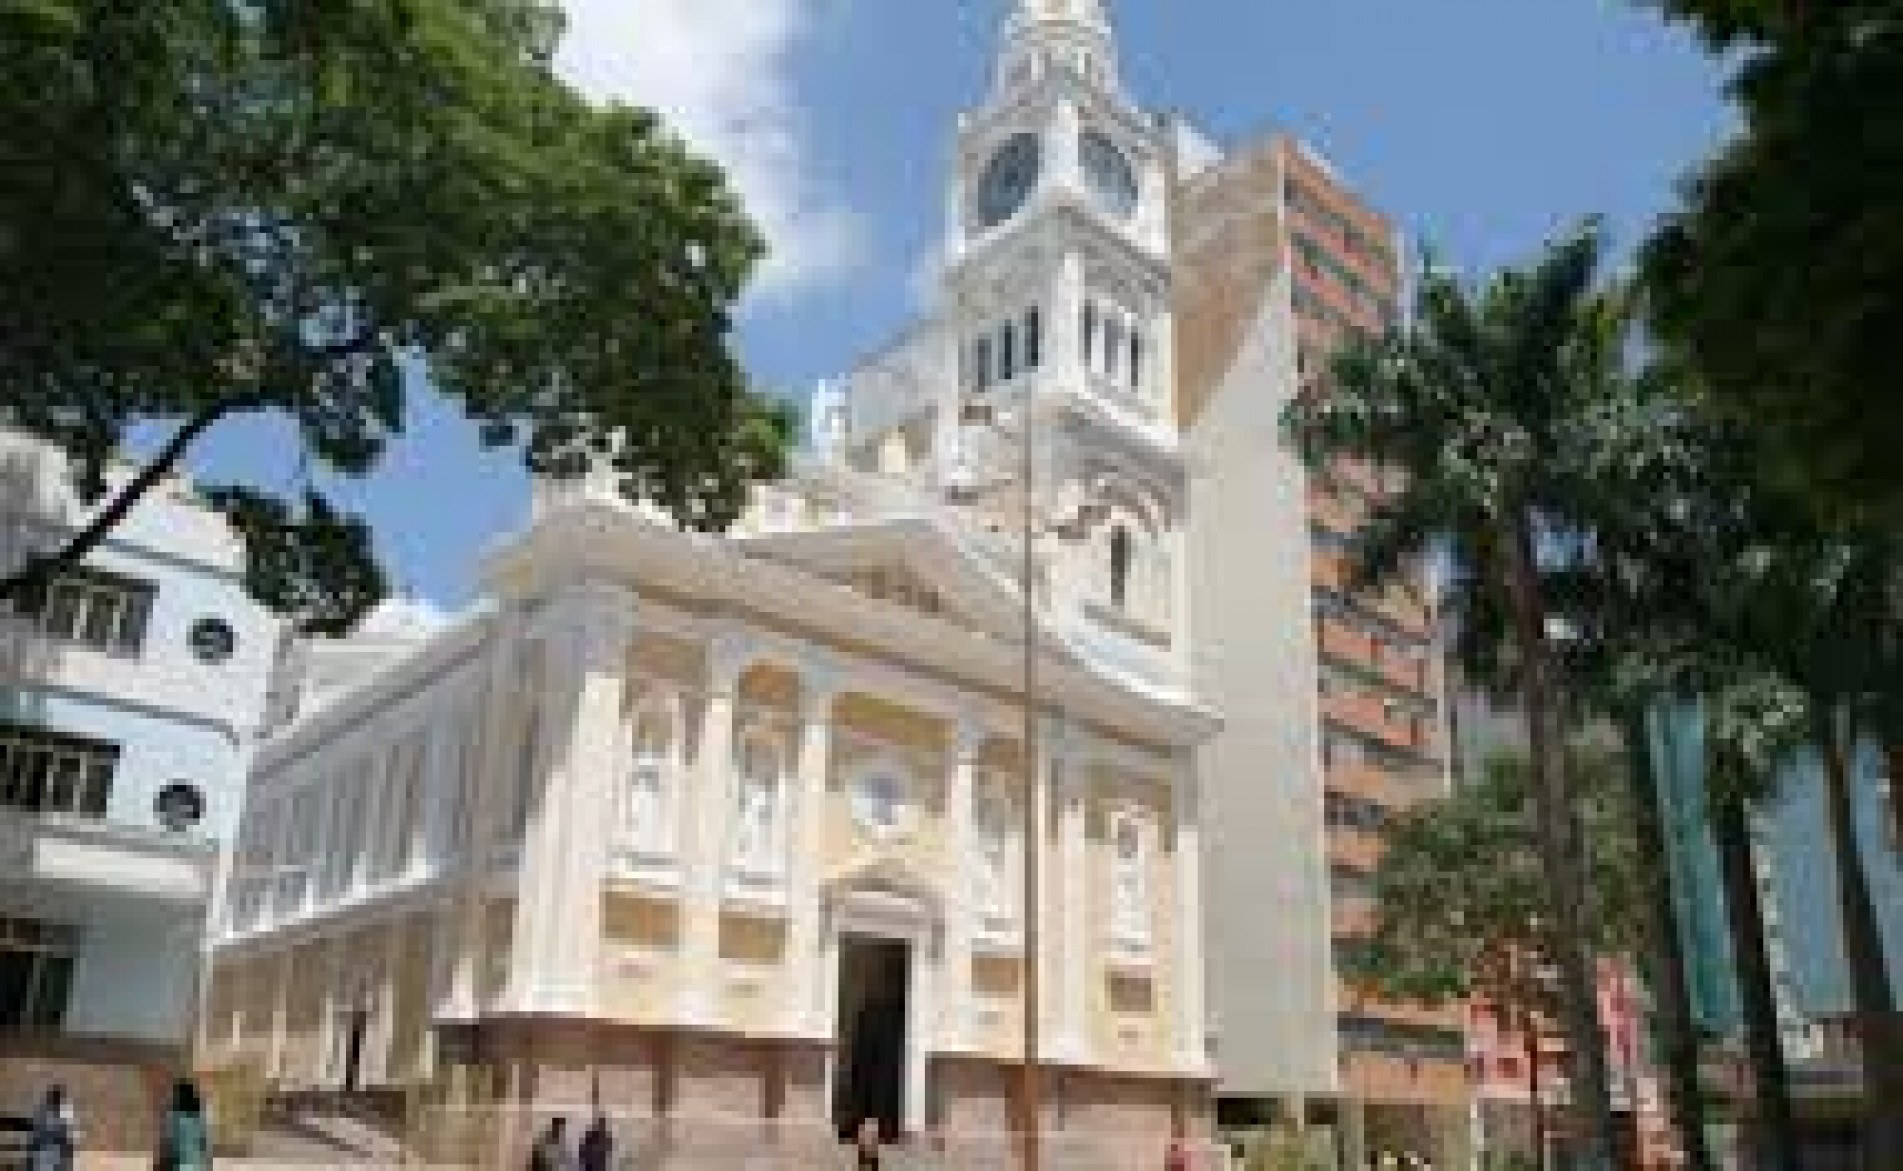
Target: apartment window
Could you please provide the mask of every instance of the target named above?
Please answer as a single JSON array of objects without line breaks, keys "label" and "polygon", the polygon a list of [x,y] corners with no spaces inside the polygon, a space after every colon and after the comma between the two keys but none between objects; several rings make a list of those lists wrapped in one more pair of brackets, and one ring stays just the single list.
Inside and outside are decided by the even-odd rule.
[{"label": "apartment window", "polygon": [[1025,313],[1023,323],[1025,369],[1034,371],[1040,367],[1042,359],[1042,322],[1040,309],[1034,306]]},{"label": "apartment window", "polygon": [[0,805],[32,812],[98,817],[105,814],[120,751],[116,746],[29,728],[0,726]]},{"label": "apartment window", "polygon": [[57,1029],[64,1017],[72,981],[78,933],[73,927],[20,918],[0,918],[0,1032],[45,1032]]},{"label": "apartment window", "polygon": [[50,586],[39,616],[38,628],[49,637],[116,654],[137,654],[143,645],[156,589],[151,583],[89,569],[63,572]]},{"label": "apartment window", "polygon": [[1403,1023],[1360,1014],[1342,1014],[1337,1021],[1343,1047],[1352,1052],[1364,1052],[1398,1056],[1411,1060],[1463,1061],[1466,1055],[1465,1037],[1460,1031]]}]

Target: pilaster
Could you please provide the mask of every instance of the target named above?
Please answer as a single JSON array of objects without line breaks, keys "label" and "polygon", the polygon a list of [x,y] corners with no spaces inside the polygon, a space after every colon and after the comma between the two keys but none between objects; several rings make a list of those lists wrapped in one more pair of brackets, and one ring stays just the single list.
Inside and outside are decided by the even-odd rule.
[{"label": "pilaster", "polygon": [[979,756],[987,737],[983,726],[968,719],[959,721],[955,731],[947,798],[948,851],[952,869],[953,897],[946,899],[944,937],[944,1011],[941,1016],[940,1050],[959,1051],[971,1042],[973,1005],[972,964],[976,897],[974,863],[978,850],[976,823],[977,779]]},{"label": "pilaster", "polygon": [[822,895],[826,797],[831,766],[833,707],[838,694],[835,672],[825,666],[809,667],[802,678],[801,723],[791,823],[792,845],[788,888],[788,973],[792,988],[786,1007],[788,1031],[798,1036],[829,1037],[822,994],[825,983],[821,969]]},{"label": "pilaster", "polygon": [[720,939],[728,831],[733,791],[733,764],[738,684],[752,648],[736,634],[717,638],[708,648],[706,682],[693,783],[682,802],[692,831],[687,842],[688,853],[681,975],[681,1014],[688,1024],[710,1025],[716,1023],[720,986]]},{"label": "pilaster", "polygon": [[1089,978],[1093,941],[1090,937],[1090,910],[1093,894],[1088,853],[1089,761],[1071,742],[1061,739],[1054,744],[1053,767],[1056,773],[1055,796],[1059,811],[1057,851],[1061,882],[1058,925],[1058,983],[1055,993],[1056,1030],[1052,1046],[1052,1057],[1081,1063],[1088,1057]]},{"label": "pilaster", "polygon": [[1201,807],[1198,775],[1191,753],[1180,752],[1172,785],[1177,907],[1175,911],[1176,955],[1174,959],[1177,1019],[1175,1027],[1179,1060],[1186,1073],[1202,1074],[1210,1067],[1207,1047],[1206,990],[1203,929],[1201,823]]},{"label": "pilaster", "polygon": [[570,586],[550,602],[537,631],[545,645],[543,755],[531,792],[531,811],[518,866],[519,892],[509,1005],[516,1011],[588,1013],[595,1009],[600,973],[603,885],[607,867],[613,793],[627,773],[624,723],[628,641],[632,638],[636,602],[632,593],[614,584],[590,581]]},{"label": "pilaster", "polygon": [[497,821],[496,805],[503,795],[503,776],[510,700],[517,686],[520,646],[519,620],[506,610],[497,616],[483,678],[472,703],[477,738],[473,749],[463,763],[465,792],[462,799],[462,864],[455,905],[451,965],[439,1018],[460,1021],[474,1020],[480,1010],[481,967],[484,961],[485,886],[492,866],[492,830]]}]

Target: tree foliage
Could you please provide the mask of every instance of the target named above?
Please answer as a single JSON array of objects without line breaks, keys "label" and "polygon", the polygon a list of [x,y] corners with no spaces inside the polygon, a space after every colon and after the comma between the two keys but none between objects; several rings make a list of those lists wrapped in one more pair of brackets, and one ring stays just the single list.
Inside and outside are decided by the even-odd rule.
[{"label": "tree foliage", "polygon": [[1903,9],[1889,0],[1666,0],[1668,14],[1695,22],[1708,41],[1740,60],[1731,89],[1743,117],[1743,131],[1686,184],[1681,208],[1666,221],[1646,250],[1644,265],[1660,335],[1685,349],[1717,401],[1738,418],[1777,437],[1765,450],[1785,482],[1803,489],[1829,514],[1877,518],[1892,525],[1903,512],[1903,481],[1892,454],[1903,444],[1903,396],[1894,393],[1889,347],[1903,325],[1903,176]]},{"label": "tree foliage", "polygon": [[[695,156],[647,110],[590,106],[552,74],[560,10],[547,0],[183,0],[131,5],[108,0],[0,0],[0,175],[0,422],[51,439],[71,454],[84,498],[107,495],[106,468],[135,428],[158,426],[181,438],[154,462],[176,463],[205,428],[243,414],[288,418],[314,467],[351,476],[369,471],[404,421],[406,373],[413,365],[481,427],[485,443],[518,449],[531,472],[563,478],[592,465],[613,467],[627,493],[655,499],[691,527],[720,528],[737,516],[750,481],[778,473],[789,425],[784,411],[750,391],[728,347],[731,310],[762,248],[717,167]],[[254,558],[253,589],[278,606],[314,605],[318,623],[346,620],[374,593],[366,541],[341,540],[335,508],[312,500],[270,501],[257,485],[219,486],[210,496],[230,506]],[[107,497],[102,526],[6,583],[16,593],[98,540],[132,501]]]},{"label": "tree foliage", "polygon": [[[1419,807],[1392,827],[1374,877],[1376,928],[1352,958],[1352,977],[1360,984],[1396,999],[1434,1005],[1477,998],[1553,1020],[1560,1014],[1553,978],[1562,950],[1547,877],[1548,859],[1537,834],[1527,760],[1517,755],[1496,755],[1487,761],[1479,776],[1463,781],[1449,798]],[[1618,763],[1600,751],[1581,751],[1574,753],[1596,905],[1606,909],[1594,918],[1593,953],[1608,958],[1632,954],[1638,937],[1639,873]]]}]

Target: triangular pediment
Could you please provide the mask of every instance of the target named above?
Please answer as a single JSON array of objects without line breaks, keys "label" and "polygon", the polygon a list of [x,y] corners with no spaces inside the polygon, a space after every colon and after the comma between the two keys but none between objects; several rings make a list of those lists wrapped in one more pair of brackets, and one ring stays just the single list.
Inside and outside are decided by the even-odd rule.
[{"label": "triangular pediment", "polygon": [[835,524],[809,530],[751,536],[743,539],[748,552],[794,566],[881,603],[907,608],[923,615],[999,637],[1015,638],[1022,627],[1019,592],[1001,566],[988,560],[943,525],[921,516]]}]

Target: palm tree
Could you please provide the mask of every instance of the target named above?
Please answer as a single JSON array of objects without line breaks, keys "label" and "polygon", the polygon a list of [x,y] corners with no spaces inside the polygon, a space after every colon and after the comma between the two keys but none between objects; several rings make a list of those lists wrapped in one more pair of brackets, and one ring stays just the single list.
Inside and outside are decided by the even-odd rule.
[{"label": "palm tree", "polygon": [[[1803,735],[1822,766],[1843,943],[1863,1068],[1866,1115],[1865,1165],[1875,1171],[1903,1168],[1903,1021],[1899,1021],[1854,812],[1855,789],[1848,760],[1861,745],[1885,737],[1885,718],[1896,702],[1887,692],[1898,674],[1894,650],[1899,616],[1892,588],[1903,562],[1890,535],[1819,527],[1807,509],[1754,480],[1749,468],[1731,478],[1731,489],[1709,498],[1716,537],[1708,570],[1696,586],[1706,645],[1795,692],[1803,714]],[[1779,724],[1746,720],[1760,742],[1772,736]],[[1731,447],[1735,461],[1750,445]]]},{"label": "palm tree", "polygon": [[1806,729],[1802,699],[1774,677],[1734,674],[1728,686],[1716,687],[1704,700],[1706,777],[1711,827],[1718,854],[1751,1069],[1760,1155],[1773,1171],[1799,1171],[1801,1159],[1792,1106],[1790,1077],[1779,1026],[1750,822],[1750,805],[1771,795],[1779,767],[1801,746]]},{"label": "palm tree", "polygon": [[1482,657],[1481,638],[1496,636],[1515,662],[1519,706],[1524,716],[1536,818],[1556,936],[1559,992],[1575,1101],[1586,1115],[1584,1157],[1594,1170],[1612,1167],[1617,1140],[1597,997],[1586,859],[1564,752],[1558,657],[1542,573],[1550,547],[1572,539],[1575,512],[1588,506],[1596,487],[1578,448],[1576,429],[1607,391],[1606,366],[1624,356],[1608,353],[1592,307],[1604,244],[1596,222],[1551,246],[1530,268],[1505,270],[1475,289],[1429,264],[1420,279],[1415,320],[1384,337],[1359,341],[1342,352],[1326,380],[1292,402],[1284,422],[1289,437],[1315,475],[1328,477],[1346,460],[1394,472],[1394,489],[1375,501],[1359,541],[1356,574],[1366,584],[1393,580],[1406,562],[1439,548],[1454,568],[1444,600],[1468,650]]}]

